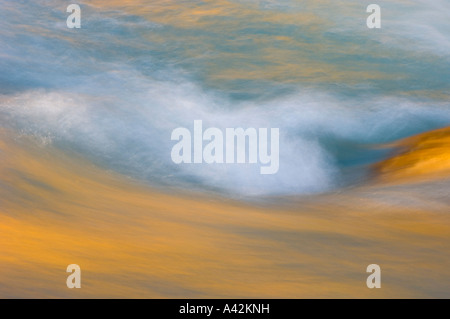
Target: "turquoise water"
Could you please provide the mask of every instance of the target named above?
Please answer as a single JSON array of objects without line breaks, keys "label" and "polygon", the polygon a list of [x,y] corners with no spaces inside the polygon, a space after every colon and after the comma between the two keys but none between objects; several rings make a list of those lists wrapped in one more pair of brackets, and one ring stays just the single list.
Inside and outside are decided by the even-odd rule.
[{"label": "turquoise water", "polygon": [[[359,1],[159,1],[138,1],[116,6],[82,1],[82,29],[67,29],[66,1],[6,1],[0,0],[0,124],[23,133],[36,135],[45,143],[76,151],[104,167],[144,180],[154,186],[210,190],[233,195],[304,194],[327,191],[362,181],[369,165],[388,155],[376,148],[379,144],[450,124],[450,3],[446,1],[404,1],[394,4],[383,0],[378,3],[382,9],[382,29],[368,29],[365,23],[367,3]],[[172,130],[178,127],[191,128],[196,119],[201,119],[206,127],[280,127],[280,171],[274,175],[259,175],[259,165],[175,165],[170,158]]]}]

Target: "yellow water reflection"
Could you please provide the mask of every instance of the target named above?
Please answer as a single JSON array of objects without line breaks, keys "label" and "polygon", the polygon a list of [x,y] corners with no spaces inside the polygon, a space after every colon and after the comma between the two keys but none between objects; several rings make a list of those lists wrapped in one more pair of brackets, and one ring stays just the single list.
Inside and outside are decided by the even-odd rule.
[{"label": "yellow water reflection", "polygon": [[[392,190],[377,186],[364,186],[334,194],[315,196],[309,198],[280,200],[269,207],[239,203],[217,198],[187,194],[164,194],[119,175],[103,170],[72,154],[65,153],[28,137],[20,137],[10,132],[1,132],[0,144],[0,297],[293,297],[418,297],[449,296],[450,270],[450,219],[446,202],[423,199],[420,205],[409,205],[409,194],[403,189]],[[382,267],[382,289],[366,288],[366,266],[374,262]],[[82,288],[69,290],[66,286],[66,266],[74,263],[80,265],[82,272]],[[386,193],[400,201],[387,200]]]}]

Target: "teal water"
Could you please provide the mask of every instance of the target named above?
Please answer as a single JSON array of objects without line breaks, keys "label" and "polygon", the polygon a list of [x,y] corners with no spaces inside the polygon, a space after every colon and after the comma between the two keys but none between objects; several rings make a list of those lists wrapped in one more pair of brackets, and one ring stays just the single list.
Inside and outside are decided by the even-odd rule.
[{"label": "teal water", "polygon": [[[385,1],[377,3],[382,7],[382,29],[368,29],[365,23],[367,3],[359,1],[278,1],[136,1],[118,5],[81,1],[82,29],[67,29],[66,1],[0,1],[0,125],[40,137],[43,142],[76,151],[99,164],[163,188],[172,187],[217,191],[221,193],[241,196],[252,195],[303,194],[327,191],[360,182],[370,165],[388,154],[376,148],[379,144],[450,124],[450,3],[446,1],[402,1],[395,4]],[[280,127],[280,171],[274,175],[259,175],[259,165],[175,165],[170,158],[172,130],[178,127],[191,128],[195,119],[201,119],[206,127]]]}]

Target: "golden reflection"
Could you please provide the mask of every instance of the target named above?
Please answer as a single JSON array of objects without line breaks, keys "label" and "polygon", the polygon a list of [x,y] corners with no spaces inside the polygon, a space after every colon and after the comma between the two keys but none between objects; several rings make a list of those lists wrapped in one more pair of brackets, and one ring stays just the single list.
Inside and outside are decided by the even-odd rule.
[{"label": "golden reflection", "polygon": [[[0,297],[7,297],[311,297],[427,297],[446,290],[450,276],[450,220],[447,206],[429,200],[425,209],[386,202],[374,186],[366,186],[337,194],[321,195],[299,200],[286,199],[269,207],[239,203],[228,200],[190,194],[165,194],[119,175],[105,171],[72,154],[68,154],[28,137],[18,137],[10,132],[2,132],[0,140],[0,244]],[[383,273],[382,289],[370,290],[365,285],[367,264],[379,263]],[[79,264],[82,270],[82,288],[69,290],[65,285],[67,264]],[[407,199],[411,195],[397,190],[395,197]],[[415,137],[422,143],[432,145],[430,140]]]}]

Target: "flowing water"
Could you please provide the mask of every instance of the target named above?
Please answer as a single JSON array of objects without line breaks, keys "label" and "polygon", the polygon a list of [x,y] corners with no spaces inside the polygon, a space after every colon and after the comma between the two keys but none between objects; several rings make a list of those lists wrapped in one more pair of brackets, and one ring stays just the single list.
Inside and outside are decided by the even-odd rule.
[{"label": "flowing water", "polygon": [[[72,296],[51,279],[51,272],[61,268],[63,287],[66,266],[78,260],[96,275],[77,296],[257,296],[359,296],[370,293],[365,286],[365,267],[371,263],[385,263],[391,289],[374,296],[449,296],[449,263],[448,174],[436,180],[385,185],[375,184],[373,165],[390,157],[393,150],[383,144],[450,125],[450,2],[442,0],[382,2],[382,29],[368,29],[366,7],[361,1],[250,1],[242,0],[190,1],[144,0],[116,1],[78,1],[82,11],[82,28],[67,29],[67,2],[50,0],[26,1],[0,1],[0,120],[1,132],[0,233],[0,296]],[[194,120],[202,120],[205,128],[280,128],[280,168],[276,175],[261,175],[257,164],[173,164],[171,132],[178,127],[192,129]],[[444,140],[438,140],[442,151],[449,148]]]}]

